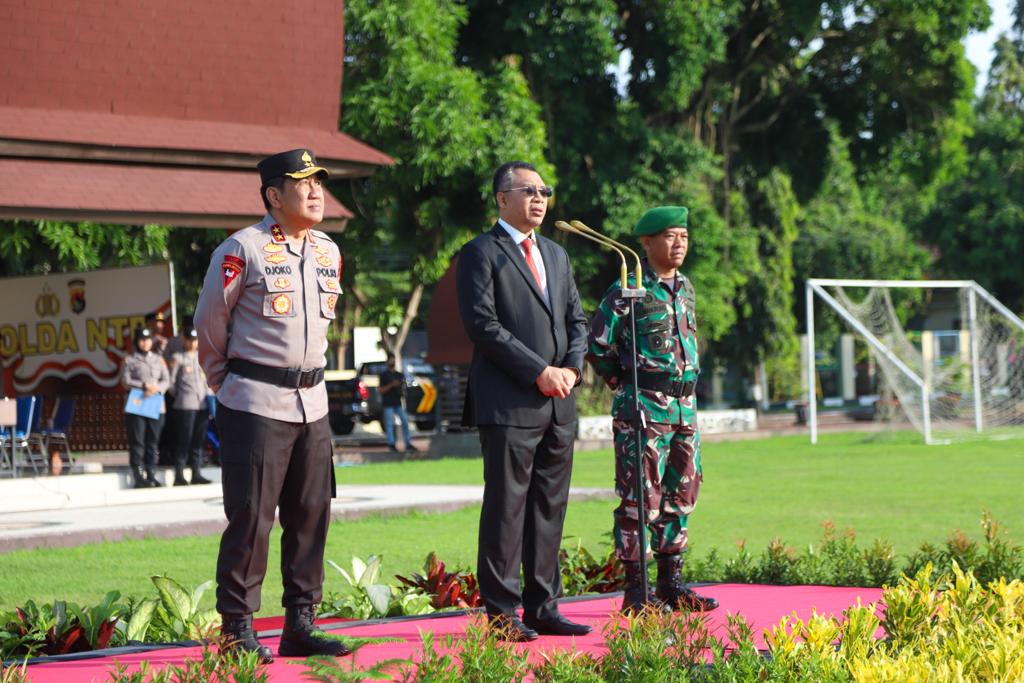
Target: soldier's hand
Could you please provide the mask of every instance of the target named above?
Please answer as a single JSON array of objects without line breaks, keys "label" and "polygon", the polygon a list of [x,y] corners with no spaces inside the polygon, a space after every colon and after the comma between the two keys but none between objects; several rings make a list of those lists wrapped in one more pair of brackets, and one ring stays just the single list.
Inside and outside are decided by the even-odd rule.
[{"label": "soldier's hand", "polygon": [[542,372],[536,381],[538,388],[544,396],[563,398],[568,396],[572,388],[575,378],[574,373],[570,370],[548,366]]}]

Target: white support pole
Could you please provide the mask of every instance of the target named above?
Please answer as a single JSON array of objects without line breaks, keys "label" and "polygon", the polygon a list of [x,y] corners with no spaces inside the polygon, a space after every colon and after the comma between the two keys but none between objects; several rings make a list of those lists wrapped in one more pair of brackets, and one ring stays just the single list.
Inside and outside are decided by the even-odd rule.
[{"label": "white support pole", "polygon": [[981,391],[981,384],[979,354],[979,345],[977,323],[977,306],[975,290],[972,286],[969,290],[969,322],[971,369],[973,383],[974,405],[976,432],[981,433],[983,429],[983,399]]},{"label": "white support pole", "polygon": [[806,314],[808,358],[807,363],[807,414],[810,433],[811,443],[816,444],[817,440],[816,387],[814,325],[814,291],[809,281],[805,286],[806,296]]},{"label": "white support pole", "polygon": [[922,416],[925,444],[930,445],[933,443],[932,438],[930,407],[930,388],[928,384],[923,384],[921,388],[922,396]]},{"label": "white support pole", "polygon": [[1011,322],[1024,332],[1024,322],[1015,314],[983,288],[975,282],[971,281],[969,286],[988,303],[992,306]]}]

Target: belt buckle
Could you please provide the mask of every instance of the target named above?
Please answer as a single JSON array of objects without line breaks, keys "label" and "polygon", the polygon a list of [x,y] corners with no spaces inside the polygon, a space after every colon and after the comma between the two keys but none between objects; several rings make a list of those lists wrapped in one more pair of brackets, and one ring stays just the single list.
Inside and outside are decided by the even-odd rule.
[{"label": "belt buckle", "polygon": [[313,380],[317,371],[314,369],[300,371],[299,376],[299,387],[304,388],[308,388],[313,386]]},{"label": "belt buckle", "polygon": [[288,368],[284,370],[284,375],[285,385],[290,388],[297,388],[300,386],[301,376],[301,370],[294,368]]}]

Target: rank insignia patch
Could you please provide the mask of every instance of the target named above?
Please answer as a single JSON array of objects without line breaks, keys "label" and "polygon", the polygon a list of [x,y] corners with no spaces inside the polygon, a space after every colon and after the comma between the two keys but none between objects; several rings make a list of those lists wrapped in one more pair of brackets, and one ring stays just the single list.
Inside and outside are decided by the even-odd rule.
[{"label": "rank insignia patch", "polygon": [[322,255],[326,255],[330,253],[330,250],[327,248],[319,245],[314,247],[314,249],[318,254]]},{"label": "rank insignia patch", "polygon": [[278,244],[272,242],[264,245],[262,248],[263,251],[269,253],[278,253],[284,250],[284,247]]},{"label": "rank insignia patch", "polygon": [[270,263],[279,264],[287,260],[287,257],[279,254],[271,254],[263,258]]},{"label": "rank insignia patch", "polygon": [[327,279],[325,282],[325,287],[330,291],[338,291],[338,286],[337,282],[333,279]]},{"label": "rank insignia patch", "polygon": [[317,256],[316,261],[320,266],[325,267],[329,267],[333,264],[331,260],[325,256]]},{"label": "rank insignia patch", "polygon": [[327,306],[332,310],[335,308],[337,297],[336,295],[329,295],[326,300]]},{"label": "rank insignia patch", "polygon": [[277,243],[284,243],[286,240],[285,235],[283,230],[279,224],[275,224],[271,226],[270,230],[273,240]]},{"label": "rank insignia patch", "polygon": [[226,289],[231,283],[242,271],[245,265],[245,261],[237,256],[231,255],[225,255],[222,264],[223,285]]},{"label": "rank insignia patch", "polygon": [[272,304],[273,310],[277,313],[282,315],[288,313],[291,309],[291,300],[286,294],[281,294],[273,297]]},{"label": "rank insignia patch", "polygon": [[278,277],[274,280],[274,285],[279,289],[288,289],[290,286],[290,280],[287,278],[282,276]]}]

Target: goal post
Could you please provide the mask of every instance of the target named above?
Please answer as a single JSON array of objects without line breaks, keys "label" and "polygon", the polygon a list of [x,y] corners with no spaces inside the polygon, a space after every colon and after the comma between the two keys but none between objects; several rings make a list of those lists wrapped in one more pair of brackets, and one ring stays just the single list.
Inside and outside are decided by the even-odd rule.
[{"label": "goal post", "polygon": [[[979,434],[989,427],[1005,429],[1000,435],[1024,436],[1024,321],[973,280],[888,280],[811,278],[806,282],[807,360],[807,413],[811,442],[817,444],[818,424],[816,388],[815,297],[831,309],[867,344],[884,380],[893,391],[908,419],[922,434],[926,443],[948,443],[971,427]],[[966,335],[967,349],[959,349],[964,360],[950,363],[937,370],[931,349],[925,346],[931,335],[922,332],[922,347],[920,351],[911,343],[897,316],[889,294],[890,289],[958,289],[960,339]],[[859,304],[846,295],[845,288],[868,289],[868,294]],[[945,438],[936,439],[936,420],[941,427]],[[963,380],[966,373],[970,375],[970,387]]]}]

